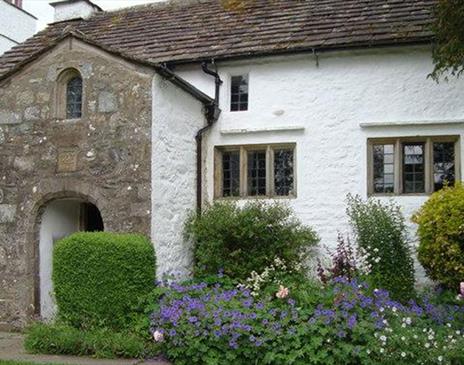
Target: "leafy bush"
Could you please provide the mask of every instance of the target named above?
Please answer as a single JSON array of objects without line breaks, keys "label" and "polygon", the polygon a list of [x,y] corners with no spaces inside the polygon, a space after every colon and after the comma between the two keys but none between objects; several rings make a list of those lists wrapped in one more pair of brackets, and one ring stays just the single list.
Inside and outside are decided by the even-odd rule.
[{"label": "leafy bush", "polygon": [[414,265],[410,248],[407,243],[406,230],[404,219],[399,207],[393,203],[383,203],[378,200],[371,199],[364,201],[359,197],[349,196],[347,212],[350,219],[350,223],[356,236],[358,246],[365,254],[365,259],[370,268],[369,280],[374,286],[387,289],[393,298],[403,300],[411,298],[414,294]]},{"label": "leafy bush", "polygon": [[[173,283],[169,286],[156,289],[160,299],[152,316],[152,330],[156,339],[162,346],[169,359],[177,365],[214,364],[226,365],[239,364],[291,364],[300,365],[323,364],[369,365],[380,364],[460,364],[464,362],[463,345],[464,307],[453,305],[435,305],[425,298],[419,302],[412,301],[405,305],[390,299],[388,291],[382,290],[372,290],[364,282],[338,277],[323,288],[307,285],[294,292],[280,289],[271,296],[265,287],[258,296],[253,296],[249,288],[231,286],[229,281],[219,277],[215,283],[199,282]],[[299,298],[293,296],[298,292]]]},{"label": "leafy bush", "polygon": [[231,277],[244,279],[253,271],[262,271],[265,267],[270,265],[277,255],[291,265],[299,263],[308,252],[308,248],[318,243],[318,238],[311,228],[303,226],[296,218],[289,207],[277,204],[268,204],[257,202],[251,202],[242,207],[231,203],[217,202],[210,206],[200,215],[193,215],[186,225],[186,233],[189,238],[193,239],[195,246],[194,254],[196,263],[195,272],[197,276],[216,274],[221,270]]},{"label": "leafy bush", "polygon": [[460,282],[464,281],[464,185],[458,184],[454,187],[447,187],[432,194],[429,199],[414,216],[413,219],[418,225],[418,234],[420,241],[418,249],[418,257],[420,262],[423,266],[431,279],[435,280],[449,288],[457,290]]},{"label": "leafy bush", "polygon": [[65,324],[57,324],[51,325],[40,323],[35,323],[27,329],[24,345],[27,351],[32,353],[53,354],[84,356],[92,356],[100,358],[114,358],[118,357],[129,358],[134,358],[151,357],[158,353],[157,345],[145,338],[141,338],[134,334],[126,331],[122,332],[114,332],[108,329],[95,329],[84,331]]},{"label": "leafy bush", "polygon": [[74,234],[59,241],[54,248],[53,265],[53,279],[59,316],[68,323],[76,328],[103,327],[107,326],[116,329],[122,329],[128,327],[133,321],[139,309],[139,305],[152,290],[155,278],[155,259],[153,247],[149,240],[140,235],[130,234],[117,234],[105,232],[90,233],[86,232]]}]

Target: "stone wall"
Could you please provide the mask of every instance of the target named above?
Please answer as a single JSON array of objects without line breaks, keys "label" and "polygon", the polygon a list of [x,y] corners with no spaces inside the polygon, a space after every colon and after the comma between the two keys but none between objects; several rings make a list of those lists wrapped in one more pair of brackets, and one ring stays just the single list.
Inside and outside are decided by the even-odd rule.
[{"label": "stone wall", "polygon": [[[0,85],[0,328],[21,326],[35,313],[38,252],[38,230],[41,213],[48,202],[62,198],[76,198],[92,202],[100,209],[106,230],[136,232],[150,235],[151,185],[150,181],[151,137],[151,92],[153,71],[136,67],[75,40],[69,39]],[[82,74],[84,86],[83,117],[76,120],[57,119],[57,79],[60,72],[73,66]]]}]

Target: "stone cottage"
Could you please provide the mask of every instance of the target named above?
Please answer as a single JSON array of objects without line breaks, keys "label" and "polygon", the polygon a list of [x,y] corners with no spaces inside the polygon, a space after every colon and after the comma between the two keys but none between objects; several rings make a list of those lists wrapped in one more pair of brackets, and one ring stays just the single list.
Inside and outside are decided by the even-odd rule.
[{"label": "stone cottage", "polygon": [[188,213],[215,199],[276,199],[290,205],[303,222],[315,227],[324,245],[334,245],[338,230],[346,230],[345,199],[347,193],[397,200],[408,216],[446,181],[460,180],[464,157],[460,143],[464,135],[464,82],[458,78],[438,84],[426,77],[432,71],[430,26],[435,0],[291,0],[254,0],[246,2],[231,0],[195,0],[166,2],[106,12],[87,0],[66,0],[53,3],[56,22],[0,57],[0,327],[20,327],[34,314],[49,319],[54,313],[51,279],[51,254],[54,241],[77,230],[131,231],[150,235],[157,250],[159,274],[170,272],[188,273],[191,267],[191,247],[182,240],[182,225]]}]

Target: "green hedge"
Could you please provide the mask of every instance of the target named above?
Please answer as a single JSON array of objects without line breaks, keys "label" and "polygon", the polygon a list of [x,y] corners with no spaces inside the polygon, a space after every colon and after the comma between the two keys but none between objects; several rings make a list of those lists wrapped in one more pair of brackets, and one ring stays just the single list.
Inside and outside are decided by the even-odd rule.
[{"label": "green hedge", "polygon": [[418,258],[430,278],[456,291],[459,290],[459,283],[464,281],[464,185],[458,184],[454,187],[447,187],[431,195],[429,199],[414,216],[413,219],[418,225],[418,234],[420,241],[418,249]]},{"label": "green hedge", "polygon": [[141,235],[129,234],[118,234],[105,232],[85,233],[74,234],[57,242],[53,255],[53,280],[59,317],[76,328],[85,328],[93,326],[106,326],[116,329],[125,328],[130,325],[140,305],[153,288],[155,277],[155,258],[153,246],[150,241]]}]

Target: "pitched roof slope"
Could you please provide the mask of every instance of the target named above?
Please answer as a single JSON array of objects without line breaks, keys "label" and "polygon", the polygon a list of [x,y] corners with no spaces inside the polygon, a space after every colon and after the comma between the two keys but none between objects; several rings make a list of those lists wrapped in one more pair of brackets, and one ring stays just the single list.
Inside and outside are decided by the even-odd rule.
[{"label": "pitched roof slope", "polygon": [[432,9],[437,0],[248,0],[244,6],[235,4],[244,3],[237,0],[175,0],[168,2],[133,7],[115,11],[98,13],[86,20],[74,20],[52,24],[43,31],[4,54],[0,59],[0,76],[4,75],[18,64],[33,56],[58,39],[69,29],[81,32],[88,38],[141,60],[156,62],[187,62],[213,58],[243,57],[256,55],[293,52],[315,49],[331,49],[414,43],[431,41],[432,35],[429,26],[432,20]]}]

